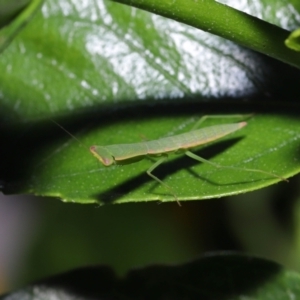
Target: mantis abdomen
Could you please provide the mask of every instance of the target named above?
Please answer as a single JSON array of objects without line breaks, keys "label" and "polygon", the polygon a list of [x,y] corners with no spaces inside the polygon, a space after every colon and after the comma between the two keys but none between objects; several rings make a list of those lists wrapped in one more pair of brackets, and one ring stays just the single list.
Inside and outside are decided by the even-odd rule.
[{"label": "mantis abdomen", "polygon": [[248,123],[245,122],[238,123],[219,125],[212,126],[196,130],[173,136],[162,138],[155,140],[129,144],[121,144],[102,146],[92,146],[90,149],[93,155],[95,156],[106,166],[113,164],[134,162],[143,158],[146,156],[157,156],[165,154],[180,152],[208,143],[227,135],[243,127]]}]

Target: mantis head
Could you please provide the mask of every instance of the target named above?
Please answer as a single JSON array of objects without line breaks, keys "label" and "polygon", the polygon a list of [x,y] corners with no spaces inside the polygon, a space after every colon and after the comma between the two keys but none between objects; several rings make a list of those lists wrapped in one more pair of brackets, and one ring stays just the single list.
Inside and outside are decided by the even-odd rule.
[{"label": "mantis head", "polygon": [[90,149],[91,153],[105,166],[109,166],[115,163],[115,159],[114,158],[111,154],[107,149],[107,148],[100,146],[91,146]]}]

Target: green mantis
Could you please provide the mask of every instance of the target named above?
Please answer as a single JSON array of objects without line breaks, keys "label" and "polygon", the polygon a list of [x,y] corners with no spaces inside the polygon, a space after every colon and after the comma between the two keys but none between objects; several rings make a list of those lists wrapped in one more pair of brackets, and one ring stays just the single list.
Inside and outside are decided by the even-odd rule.
[{"label": "green mantis", "polygon": [[[184,154],[197,161],[204,163],[208,163],[213,166],[219,168],[224,168],[244,170],[246,171],[263,173],[281,180],[287,181],[287,180],[277,175],[258,169],[238,168],[230,166],[222,166],[211,162],[191,152],[190,149],[200,146],[219,139],[242,128],[248,124],[245,122],[239,122],[212,126],[190,131],[182,134],[161,138],[156,140],[127,144],[121,144],[102,146],[91,146],[90,149],[91,153],[106,167],[116,164],[120,165],[133,163],[143,159],[146,157],[158,157],[159,159],[147,170],[147,174],[157,182],[165,187],[174,197],[178,202],[178,199],[172,188],[166,184],[152,173],[157,167],[167,160],[170,154]],[[208,118],[220,118],[224,116],[204,116],[197,123],[194,127],[198,127],[200,123],[204,122]],[[231,116],[225,116],[226,117],[233,117]]]}]

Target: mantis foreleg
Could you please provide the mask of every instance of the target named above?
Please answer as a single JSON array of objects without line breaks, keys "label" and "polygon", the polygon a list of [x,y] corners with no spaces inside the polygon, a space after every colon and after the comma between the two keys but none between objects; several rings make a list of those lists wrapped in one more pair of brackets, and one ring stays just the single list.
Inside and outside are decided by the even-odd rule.
[{"label": "mantis foreleg", "polygon": [[170,192],[174,197],[179,205],[181,206],[176,195],[172,189],[171,187],[166,184],[161,180],[159,178],[152,174],[152,171],[155,169],[164,162],[168,159],[168,155],[166,154],[165,154],[157,161],[147,170],[147,174],[156,181],[165,187],[165,188],[169,190]]}]

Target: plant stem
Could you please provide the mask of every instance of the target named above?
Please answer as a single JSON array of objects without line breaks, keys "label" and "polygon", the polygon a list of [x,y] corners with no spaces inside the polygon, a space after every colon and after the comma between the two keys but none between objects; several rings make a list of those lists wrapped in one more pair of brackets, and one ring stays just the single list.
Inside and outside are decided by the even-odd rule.
[{"label": "plant stem", "polygon": [[286,47],[284,43],[285,39],[289,36],[290,32],[272,24],[212,0],[120,0],[111,0],[114,1],[136,7],[177,21],[197,28],[225,38],[243,46],[267,55],[299,68],[300,68],[300,54]]},{"label": "plant stem", "polygon": [[[28,2],[30,3],[16,16],[14,18],[11,22],[2,28],[0,28],[0,53],[5,49],[17,34],[29,21],[33,16],[35,12],[39,9],[42,4],[44,0],[33,0]],[[11,17],[11,15],[7,15],[5,18],[5,21]],[[2,19],[0,25],[2,25],[5,23],[3,18],[3,24],[2,23]],[[2,5],[7,2],[2,1],[1,4]],[[25,4],[25,1],[21,2]]]}]

